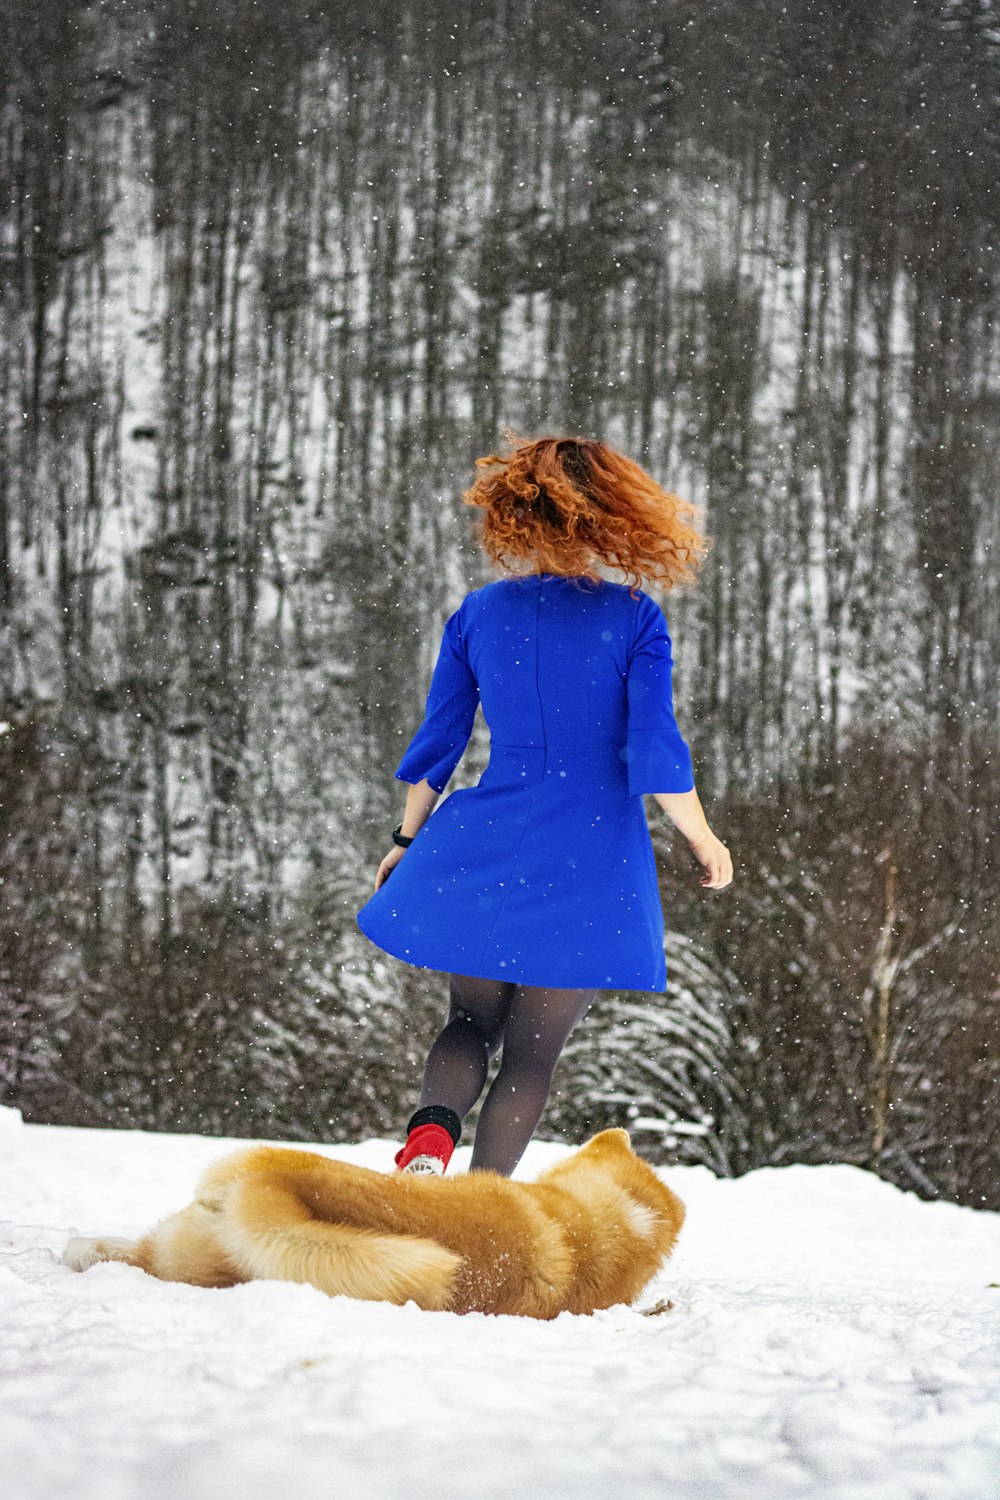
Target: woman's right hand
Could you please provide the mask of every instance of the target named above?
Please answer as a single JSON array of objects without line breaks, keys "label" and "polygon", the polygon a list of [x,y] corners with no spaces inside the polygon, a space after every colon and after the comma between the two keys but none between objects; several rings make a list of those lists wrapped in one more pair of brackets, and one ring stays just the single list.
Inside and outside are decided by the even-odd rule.
[{"label": "woman's right hand", "polygon": [[707,889],[720,889],[729,885],[733,878],[733,869],[731,856],[727,846],[713,834],[709,828],[698,835],[687,840],[697,859],[705,868],[705,872],[700,879],[700,884]]}]

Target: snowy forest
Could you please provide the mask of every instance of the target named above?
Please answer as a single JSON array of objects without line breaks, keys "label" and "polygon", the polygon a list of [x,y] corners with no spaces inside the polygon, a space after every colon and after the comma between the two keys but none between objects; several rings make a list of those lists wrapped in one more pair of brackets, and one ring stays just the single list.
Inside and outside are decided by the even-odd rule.
[{"label": "snowy forest", "polygon": [[[667,995],[603,992],[566,1047],[539,1135],[573,1143],[605,1125],[626,1125],[644,1156],[738,1174],[763,1164],[850,1162],[928,1197],[999,1208],[1000,678],[1000,3],[996,0],[659,0],[442,0],[377,7],[348,0],[27,0],[6,13],[0,72],[0,1098],[34,1121],[317,1141],[400,1135],[418,1096],[421,1061],[446,1011],[447,977],[389,959],[356,929],[406,792],[391,773],[419,722],[444,616],[493,574],[459,496],[504,428],[599,435],[700,507],[714,544],[697,588],[663,598],[675,649],[675,703],[710,824],[734,854],[733,886],[708,894],[686,844],[647,798],[667,925]],[[475,784],[489,753],[482,718],[451,787]]]}]

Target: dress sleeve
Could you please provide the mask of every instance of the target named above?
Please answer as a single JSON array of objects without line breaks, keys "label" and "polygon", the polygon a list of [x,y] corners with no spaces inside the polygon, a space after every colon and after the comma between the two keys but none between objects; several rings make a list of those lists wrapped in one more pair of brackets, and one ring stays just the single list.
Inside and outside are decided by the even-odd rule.
[{"label": "dress sleeve", "polygon": [[627,736],[623,756],[626,762],[629,794],[639,795],[649,792],[680,792],[692,790],[695,785],[691,755],[674,717],[672,693],[672,650],[666,619],[661,608],[650,596],[643,594],[638,604],[636,628],[629,659],[627,679]]},{"label": "dress sleeve", "polygon": [[438,793],[443,792],[470,738],[479,700],[478,684],[469,662],[463,635],[463,605],[459,607],[445,622],[439,653],[428,690],[424,719],[405,752],[394,774],[394,778],[414,785],[425,778]]}]

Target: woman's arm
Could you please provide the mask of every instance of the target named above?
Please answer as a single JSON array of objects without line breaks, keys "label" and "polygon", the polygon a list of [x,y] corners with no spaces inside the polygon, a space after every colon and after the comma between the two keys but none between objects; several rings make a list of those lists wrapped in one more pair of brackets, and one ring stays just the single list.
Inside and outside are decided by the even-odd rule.
[{"label": "woman's arm", "polygon": [[403,816],[401,832],[403,836],[413,838],[429,817],[441,795],[432,787],[426,778],[417,783],[408,785],[405,811]]},{"label": "woman's arm", "polygon": [[711,831],[696,788],[685,792],[673,793],[658,792],[651,794],[686,839],[696,857],[705,868],[706,873],[701,877],[700,884],[707,888],[722,888],[731,883],[733,876],[732,860],[728,849]]},{"label": "woman's arm", "polygon": [[[413,838],[426,822],[447,785],[471,735],[479,700],[478,684],[467,655],[463,634],[463,620],[470,595],[446,620],[437,659],[428,689],[424,718],[408,746],[394,774],[395,779],[407,785],[407,800],[401,828],[403,836]],[[379,889],[406,851],[395,844],[381,863],[376,874],[375,889]]]},{"label": "woman's arm", "polygon": [[[425,778],[418,782],[408,784],[406,805],[402,821],[401,833],[404,837],[413,838],[429,817],[441,795]],[[374,890],[378,890],[405,853],[404,847],[395,844],[382,861],[377,869]]]}]

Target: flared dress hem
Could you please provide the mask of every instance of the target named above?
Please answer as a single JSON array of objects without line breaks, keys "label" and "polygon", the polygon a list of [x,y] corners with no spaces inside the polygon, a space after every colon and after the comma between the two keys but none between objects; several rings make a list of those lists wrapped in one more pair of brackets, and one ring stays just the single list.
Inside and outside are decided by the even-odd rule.
[{"label": "flared dress hem", "polygon": [[579,979],[553,978],[550,970],[548,974],[519,972],[514,975],[497,971],[498,966],[472,967],[465,963],[458,967],[454,963],[443,960],[435,963],[418,961],[411,954],[402,952],[383,934],[376,938],[366,930],[360,914],[356,919],[359,930],[382,951],[411,967],[439,973],[459,973],[471,977],[502,982],[549,988],[609,990],[627,992],[665,994],[667,986],[665,982],[661,985],[620,980],[610,977]]}]

